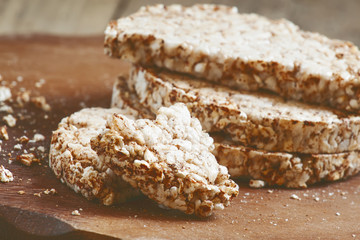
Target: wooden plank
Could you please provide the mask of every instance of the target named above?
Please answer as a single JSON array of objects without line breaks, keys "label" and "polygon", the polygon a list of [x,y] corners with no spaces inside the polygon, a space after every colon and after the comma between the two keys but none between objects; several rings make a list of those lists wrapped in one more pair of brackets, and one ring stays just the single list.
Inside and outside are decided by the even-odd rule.
[{"label": "wooden plank", "polygon": [[[11,170],[15,176],[15,181],[8,183],[0,183],[0,236],[6,236],[10,239],[37,239],[41,236],[53,239],[99,239],[111,237],[118,239],[287,239],[352,239],[360,236],[360,196],[359,175],[344,181],[328,184],[320,184],[304,190],[284,189],[250,189],[245,181],[237,181],[240,185],[240,195],[232,201],[231,206],[207,219],[201,219],[185,215],[177,211],[163,209],[153,202],[143,197],[116,207],[106,207],[85,199],[60,182],[49,169],[47,156],[51,134],[61,118],[86,106],[97,106],[108,107],[110,103],[112,85],[117,75],[127,70],[127,65],[118,60],[111,59],[103,55],[102,36],[95,38],[65,38],[40,36],[24,38],[0,38],[0,73],[2,77],[2,84],[17,84],[12,90],[14,97],[21,86],[31,91],[33,96],[40,95],[45,97],[53,109],[48,113],[29,104],[22,108],[14,108],[14,116],[18,118],[17,127],[8,128],[10,140],[2,142],[0,156],[0,164]],[[8,163],[9,159],[21,154],[25,149],[29,152],[35,152],[42,160],[42,165],[27,167],[16,162]],[[46,138],[45,142],[22,144],[20,151],[13,148],[18,143],[16,139],[24,135],[32,138],[35,132],[43,134]],[[43,191],[54,187],[59,194],[46,196]],[[34,85],[41,78],[45,79],[45,84],[39,88]],[[31,148],[45,145],[45,154]],[[81,216],[72,216],[71,211],[81,209]],[[0,126],[5,123],[1,119],[6,113],[0,111]],[[301,200],[290,199],[291,194],[299,196]],[[16,80],[18,76],[24,77],[22,83]],[[23,195],[18,194],[20,190],[25,191]]]}]

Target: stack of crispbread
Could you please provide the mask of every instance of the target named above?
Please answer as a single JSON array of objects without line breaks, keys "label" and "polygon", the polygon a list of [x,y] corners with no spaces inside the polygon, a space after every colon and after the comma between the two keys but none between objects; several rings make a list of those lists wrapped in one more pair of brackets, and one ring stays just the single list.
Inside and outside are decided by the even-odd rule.
[{"label": "stack of crispbread", "polygon": [[129,61],[132,65],[128,74],[118,78],[114,85],[111,109],[100,108],[84,109],[62,120],[52,138],[49,160],[50,165],[57,177],[88,199],[96,199],[106,205],[122,202],[142,193],[164,206],[200,216],[209,216],[216,210],[228,206],[231,199],[238,194],[238,186],[230,177],[252,178],[255,188],[266,184],[297,188],[303,188],[320,181],[334,181],[354,175],[360,170],[360,103],[360,53],[358,48],[347,42],[329,39],[321,35],[302,31],[295,25],[285,20],[273,21],[255,14],[238,14],[236,8],[204,4],[186,8],[179,5],[158,5],[141,8],[137,13],[110,23],[105,32],[105,51],[108,55]]},{"label": "stack of crispbread", "polygon": [[[126,84],[133,97],[133,104],[140,105],[141,111],[156,113],[160,107],[168,107],[180,102],[186,105],[192,116],[199,119],[203,128],[216,140],[214,153],[219,163],[227,166],[232,177],[246,177],[256,180],[261,180],[270,185],[280,185],[288,187],[303,187],[323,180],[334,181],[356,174],[360,169],[360,102],[360,53],[357,47],[348,42],[333,40],[319,34],[302,31],[297,26],[286,20],[273,21],[255,14],[239,14],[236,8],[211,5],[197,5],[188,8],[177,5],[166,6],[158,5],[141,8],[136,14],[110,23],[105,32],[105,52],[110,56],[129,61],[133,64]],[[114,86],[112,106],[122,106],[124,103],[121,79]]]}]

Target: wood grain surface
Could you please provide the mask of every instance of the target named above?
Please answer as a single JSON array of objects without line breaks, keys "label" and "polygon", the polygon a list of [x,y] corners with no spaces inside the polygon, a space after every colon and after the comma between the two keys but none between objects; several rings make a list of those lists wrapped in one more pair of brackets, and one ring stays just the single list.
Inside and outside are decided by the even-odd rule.
[{"label": "wood grain surface", "polygon": [[[16,127],[8,128],[10,140],[3,142],[0,163],[13,172],[15,180],[9,183],[0,183],[0,239],[290,239],[360,239],[360,175],[344,181],[328,184],[320,184],[304,190],[271,189],[250,189],[246,181],[237,181],[240,186],[240,194],[228,208],[207,219],[201,219],[183,214],[177,211],[163,209],[153,202],[143,197],[119,206],[107,207],[87,200],[75,193],[57,179],[49,169],[47,156],[51,134],[61,118],[86,106],[97,106],[108,107],[110,103],[112,84],[119,73],[127,71],[128,66],[119,60],[111,59],[103,55],[102,37],[64,37],[33,36],[29,37],[0,37],[0,73],[2,77],[1,84],[11,86],[14,97],[21,87],[30,90],[32,96],[44,96],[53,109],[49,112],[45,112],[31,104],[27,104],[23,107],[15,107],[15,103],[7,103],[14,106],[14,115],[18,120]],[[16,162],[8,163],[26,150],[41,158],[41,164],[28,167]],[[20,151],[15,149],[16,139],[24,135],[32,138],[35,133],[42,133],[46,138],[44,142],[22,144]],[[58,194],[46,195],[43,190],[55,188]],[[45,146],[45,154],[37,149],[31,150],[35,146]],[[71,211],[80,210],[81,216],[73,216]],[[35,83],[44,78],[45,82],[41,87]],[[292,194],[296,194],[301,200],[290,199]],[[6,113],[0,111],[0,120]],[[18,81],[20,75],[24,80]],[[22,196],[19,191],[25,192]]]}]

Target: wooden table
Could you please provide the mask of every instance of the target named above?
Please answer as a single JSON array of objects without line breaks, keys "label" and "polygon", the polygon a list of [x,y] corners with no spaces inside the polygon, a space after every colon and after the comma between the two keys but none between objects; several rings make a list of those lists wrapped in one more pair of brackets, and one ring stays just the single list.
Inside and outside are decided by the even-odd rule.
[{"label": "wooden table", "polygon": [[[47,156],[51,134],[61,118],[84,107],[95,106],[109,107],[110,102],[111,88],[115,78],[119,73],[126,71],[128,66],[119,60],[111,59],[103,55],[102,44],[102,37],[72,38],[41,36],[30,37],[0,37],[0,74],[5,85],[15,85],[12,89],[14,97],[21,87],[32,91],[31,96],[44,96],[52,109],[49,113],[30,104],[14,109],[13,115],[18,118],[16,127],[8,128],[10,140],[3,142],[0,163],[13,172],[15,180],[9,183],[0,183],[0,239],[192,239],[358,239],[360,235],[360,175],[346,181],[318,185],[302,190],[272,189],[250,189],[246,182],[238,181],[240,188],[240,195],[233,200],[231,206],[207,219],[201,219],[183,214],[177,211],[163,209],[144,197],[117,207],[107,207],[88,201],[68,188],[54,176],[48,166]],[[7,162],[22,153],[25,149],[29,152],[35,152],[41,159],[41,164],[28,167],[16,162],[10,164]],[[46,136],[45,142],[23,144],[20,150],[13,149],[17,138],[26,135],[31,139],[35,132]],[[46,195],[43,190],[55,188],[58,194]],[[31,148],[44,145],[45,153]],[[72,211],[81,209],[81,216],[73,216]],[[296,194],[301,200],[290,199],[292,194]],[[41,79],[45,80],[44,85],[35,84]],[[6,114],[1,112],[0,119]]]},{"label": "wooden table", "polygon": [[[15,176],[15,181],[8,183],[0,183],[0,239],[195,239],[360,239],[360,175],[343,182],[318,185],[305,190],[267,189],[249,189],[246,182],[237,181],[241,187],[239,197],[235,199],[230,207],[208,219],[200,219],[185,215],[176,211],[161,209],[151,201],[144,198],[115,207],[106,207],[86,200],[72,191],[58,180],[47,166],[48,162],[47,157],[51,133],[56,127],[61,118],[86,106],[109,107],[112,84],[118,74],[127,70],[127,65],[121,61],[110,59],[103,55],[102,42],[102,33],[108,21],[135,11],[140,5],[149,4],[156,1],[96,0],[61,1],[51,0],[0,0],[0,35],[7,35],[0,37],[0,74],[7,85],[13,85],[13,96],[22,86],[31,91],[33,96],[44,96],[53,109],[49,112],[45,112],[31,104],[27,104],[22,108],[13,107],[18,121],[16,127],[8,129],[11,140],[3,141],[0,156],[0,164],[11,170]],[[257,12],[273,18],[287,17],[306,30],[318,31],[332,37],[351,40],[360,46],[360,33],[358,25],[360,2],[356,0],[339,1],[335,0],[302,1],[290,0],[253,0],[228,1],[212,1],[231,5],[236,4],[241,12]],[[15,162],[9,165],[9,161],[25,151],[39,146],[45,146],[45,154],[38,149],[33,150],[42,160],[41,165],[27,167]],[[14,149],[18,138],[24,135],[32,137],[36,131],[46,137],[45,142],[23,144],[21,151]],[[56,188],[57,195],[46,195],[43,190]],[[80,216],[72,216],[71,211],[82,209]],[[53,34],[58,36],[33,36],[34,33]],[[290,199],[291,194],[299,196],[301,200]],[[186,5],[191,5],[195,1],[181,1]],[[40,88],[39,81],[45,78],[45,82]],[[0,119],[8,113],[0,112]],[[96,33],[99,37],[88,37]],[[17,33],[23,36],[14,37]],[[63,37],[67,35],[79,37]],[[25,192],[22,196],[19,191]]]}]

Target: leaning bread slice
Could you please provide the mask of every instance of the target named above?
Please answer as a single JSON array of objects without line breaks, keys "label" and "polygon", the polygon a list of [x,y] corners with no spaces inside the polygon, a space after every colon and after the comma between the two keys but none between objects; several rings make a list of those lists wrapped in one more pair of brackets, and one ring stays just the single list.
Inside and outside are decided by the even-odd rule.
[{"label": "leaning bread slice", "polygon": [[360,116],[347,115],[325,107],[309,105],[297,102],[285,101],[281,98],[272,94],[237,91],[194,78],[161,70],[149,69],[133,66],[128,82],[129,88],[137,93],[141,103],[155,112],[162,106],[170,106],[177,102],[184,102],[193,116],[199,119],[203,127],[207,132],[224,131],[230,134],[233,140],[247,146],[270,151],[313,153],[334,153],[360,150]]},{"label": "leaning bread slice", "polygon": [[169,108],[160,108],[155,120],[141,119],[134,121],[121,114],[115,114],[109,122],[105,131],[91,140],[91,146],[98,154],[102,162],[106,163],[116,174],[120,175],[133,186],[139,189],[150,198],[165,206],[183,211],[188,214],[195,214],[201,216],[210,216],[215,209],[222,209],[229,204],[230,200],[238,194],[238,186],[229,177],[226,167],[220,166],[211,152],[214,147],[212,138],[202,131],[199,121],[191,116],[184,104],[176,104]]},{"label": "leaning bread slice", "polygon": [[[209,133],[214,140],[215,148],[213,152],[219,164],[227,167],[232,178],[247,178],[259,180],[263,180],[269,186],[275,185],[293,188],[305,188],[310,185],[323,181],[337,181],[354,175],[358,173],[360,169],[360,152],[356,151],[331,154],[307,154],[265,151],[243,146],[231,140],[227,134],[221,133]],[[139,112],[146,112],[149,118],[153,118],[148,108],[144,107],[138,100],[135,92],[128,90],[124,93],[126,78],[121,77],[115,82],[113,90],[112,103],[112,107],[128,105],[133,108],[138,109]]]},{"label": "leaning bread slice", "polygon": [[50,149],[49,160],[49,164],[54,173],[59,178],[76,192],[80,193],[88,199],[95,199],[106,205],[110,205],[123,202],[140,194],[137,190],[133,189],[129,184],[113,173],[114,172],[101,162],[96,152],[91,149],[90,144],[90,139],[97,136],[105,128],[106,122],[111,117],[113,113],[121,113],[136,117],[136,111],[120,109],[87,108],[82,110],[62,119],[58,126],[57,130],[53,132]]},{"label": "leaning bread slice", "polygon": [[155,66],[194,75],[229,86],[247,90],[267,89],[287,98],[325,105],[330,105],[338,109],[359,112],[360,108],[360,50],[351,43],[343,41],[330,39],[320,34],[302,31],[294,24],[286,20],[271,20],[255,14],[239,14],[236,8],[212,5],[196,5],[188,8],[177,5],[166,6],[160,5],[141,8],[137,13],[110,23],[105,31],[105,51],[108,55],[144,65]]},{"label": "leaning bread slice", "polygon": [[242,146],[233,142],[222,134],[210,134],[214,138],[215,146],[214,154],[220,164],[227,167],[232,178],[238,177],[262,180],[269,185],[274,185],[283,186],[291,188],[305,188],[309,185],[324,181],[335,181],[355,175],[360,171],[360,152],[356,151],[332,154],[304,154],[296,153],[270,152]]}]

